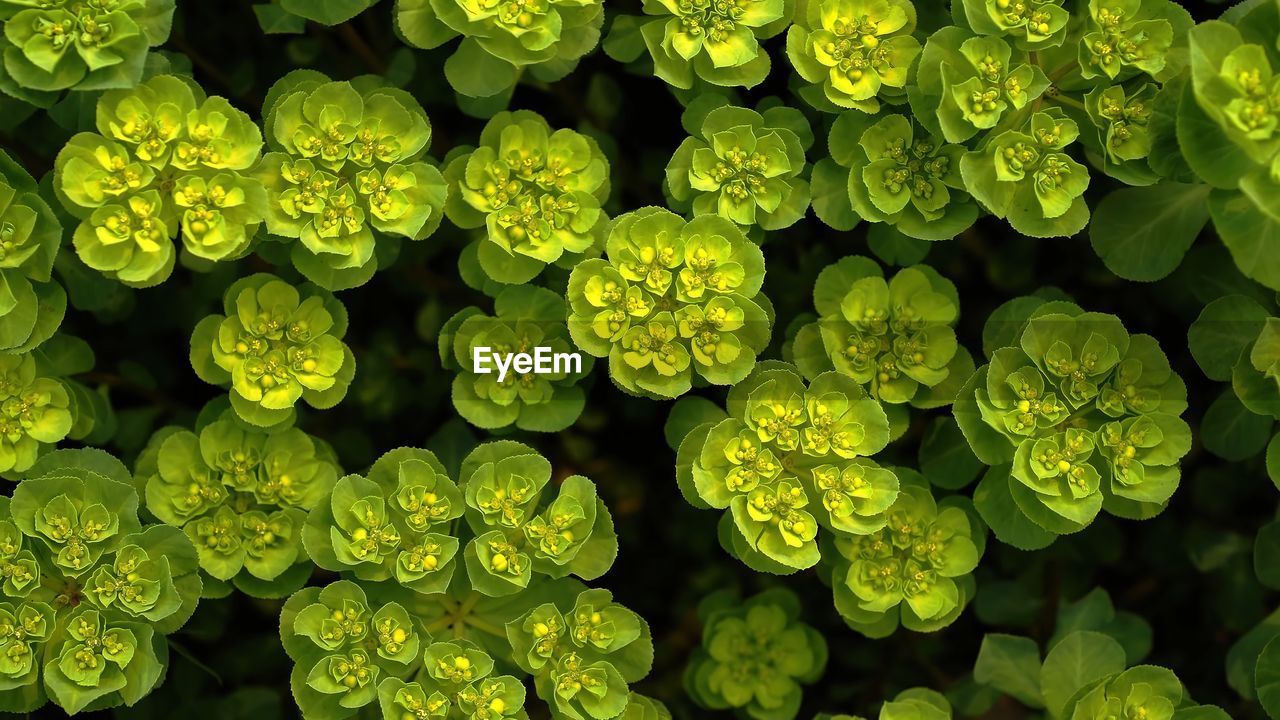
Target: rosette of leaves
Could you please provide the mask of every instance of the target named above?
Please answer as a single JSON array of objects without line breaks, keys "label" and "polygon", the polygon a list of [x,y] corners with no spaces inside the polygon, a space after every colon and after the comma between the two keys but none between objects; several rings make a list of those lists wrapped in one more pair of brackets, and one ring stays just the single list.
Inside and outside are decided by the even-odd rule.
[{"label": "rosette of leaves", "polygon": [[296,287],[270,274],[259,273],[232,283],[223,297],[223,314],[206,315],[191,334],[191,364],[199,378],[217,386],[228,386],[231,407],[245,423],[264,428],[288,424],[294,419],[294,407],[300,399],[322,411],[341,402],[356,373],[356,358],[341,338],[347,333],[347,309],[332,294],[308,284]]},{"label": "rosette of leaves", "polygon": [[214,580],[205,582],[205,596],[230,594],[231,585],[255,597],[282,598],[297,590],[311,575],[312,563],[302,547],[301,532],[307,513],[328,495],[340,472],[331,448],[293,427],[270,432],[238,423],[230,412],[193,432],[174,426],[156,432],[138,460],[136,475],[143,484],[145,507],[162,522],[182,529],[197,549],[201,571]]},{"label": "rosette of leaves", "polygon": [[909,69],[921,50],[921,45],[912,35],[916,25],[916,8],[910,0],[816,0],[805,3],[787,33],[786,55],[805,84],[797,93],[817,109],[833,112],[848,108],[875,115],[883,104],[905,104]]},{"label": "rosette of leaves", "polygon": [[1055,108],[1033,114],[1027,131],[1008,131],[995,136],[987,148],[967,153],[961,158],[960,168],[965,184],[977,199],[996,216],[1007,220],[1015,230],[1031,237],[1051,237],[1072,235],[1085,227],[1089,219],[1089,209],[1082,196],[1090,181],[1088,169],[1063,152],[1079,135],[1078,125]]},{"label": "rosette of leaves", "polygon": [[309,512],[302,533],[303,545],[316,564],[325,569],[342,572],[358,580],[376,582],[390,581],[420,593],[443,593],[454,574],[460,542],[450,524],[464,512],[463,495],[432,452],[403,448],[384,454],[373,465],[366,476],[350,475],[340,478]]},{"label": "rosette of leaves", "polygon": [[554,82],[573,72],[582,57],[594,50],[599,41],[604,15],[603,0],[548,0],[538,3],[502,3],[482,4],[464,0],[397,0],[395,8],[396,26],[406,41],[415,47],[432,49],[461,37],[458,47],[444,63],[444,74],[458,95],[473,99],[499,98],[503,105],[526,70],[538,82]]},{"label": "rosette of leaves", "polygon": [[895,502],[884,512],[888,523],[872,534],[839,536],[833,541],[840,557],[834,563],[834,604],[849,626],[873,639],[888,636],[900,626],[916,632],[934,632],[953,623],[976,593],[976,583],[971,574],[985,550],[985,528],[958,500],[941,506],[934,499],[924,478],[914,471],[898,470],[901,487]]},{"label": "rosette of leaves", "polygon": [[405,91],[368,82],[334,82],[316,71],[291,71],[270,88],[263,113],[268,151],[252,172],[266,190],[266,227],[271,234],[290,241],[292,263],[305,277],[323,288],[335,291],[365,284],[379,267],[394,259],[399,239],[421,240],[432,234],[441,222],[447,187],[439,170],[427,161],[426,154],[431,137],[431,124],[420,103]]},{"label": "rosette of leaves", "polygon": [[447,322],[441,332],[439,345],[442,364],[457,371],[452,384],[452,401],[459,414],[472,424],[485,429],[496,429],[514,426],[523,430],[539,432],[558,432],[575,423],[585,406],[586,394],[580,383],[590,372],[594,358],[581,356],[581,368],[553,367],[551,372],[517,372],[513,365],[502,380],[488,355],[484,373],[476,372],[475,353],[477,348],[487,348],[495,357],[516,353],[533,354],[536,348],[545,348],[551,359],[556,355],[568,356],[573,348],[566,325],[567,307],[562,297],[546,289],[530,285],[508,286],[496,298],[492,317],[475,307],[465,308]]},{"label": "rosette of leaves", "polygon": [[1257,34],[1256,29],[1274,27],[1278,10],[1266,2],[1196,26],[1188,33],[1191,50],[1191,87],[1176,110],[1180,129],[1178,140],[1181,151],[1194,174],[1209,187],[1208,207],[1215,229],[1243,274],[1273,289],[1280,289],[1280,268],[1271,262],[1280,225],[1280,95],[1280,51],[1265,33]]},{"label": "rosette of leaves", "polygon": [[465,229],[484,228],[486,236],[475,244],[475,258],[486,276],[499,283],[520,285],[534,278],[549,264],[570,268],[584,257],[598,255],[609,220],[601,207],[610,193],[609,162],[594,139],[570,129],[552,129],[542,116],[527,110],[496,114],[482,129],[478,147],[454,150],[444,173],[451,189],[444,209],[452,223]]},{"label": "rosette of leaves", "polygon": [[532,448],[517,442],[499,441],[479,446],[462,461],[461,480],[466,505],[465,520],[474,537],[468,542],[464,554],[470,585],[483,595],[498,597],[519,593],[529,587],[534,575],[560,579],[571,575],[587,581],[596,580],[608,570],[617,555],[618,543],[609,509],[598,496],[594,482],[578,474],[565,478],[553,492],[550,486],[552,465]]},{"label": "rosette of leaves", "polygon": [[176,260],[172,239],[180,235],[184,252],[202,261],[227,261],[244,256],[267,211],[266,194],[260,183],[245,172],[257,162],[262,148],[262,135],[250,117],[219,96],[207,97],[194,81],[161,74],[130,90],[112,90],[102,95],[97,104],[96,131],[76,134],[57,155],[53,188],[66,210],[80,221],[72,239],[80,259],[89,267],[130,286],[145,287],[158,284],[170,276]]},{"label": "rosette of leaves", "polygon": [[1191,448],[1190,427],[1179,416],[1187,409],[1186,388],[1154,338],[1141,334],[1130,335],[1115,315],[1087,312],[1063,300],[1036,306],[1015,333],[993,328],[1008,345],[992,350],[989,363],[979,368],[960,391],[952,411],[976,456],[993,467],[980,484],[975,495],[978,510],[1002,541],[1021,547],[1044,547],[1058,535],[1077,532],[1088,526],[1101,510],[1128,519],[1147,519],[1161,512],[1180,483],[1179,461]]},{"label": "rosette of leaves", "polygon": [[0,349],[10,353],[28,351],[46,340],[62,322],[67,302],[66,294],[51,275],[62,237],[62,225],[47,202],[40,196],[35,180],[6,153],[0,150]]},{"label": "rosette of leaves", "polygon": [[721,522],[721,541],[729,552],[755,570],[784,574],[814,566],[821,556],[817,535],[820,527],[829,533],[859,535],[877,532],[888,521],[885,512],[898,496],[898,480],[893,472],[868,459],[889,442],[889,426],[884,410],[852,379],[835,372],[824,372],[807,385],[793,366],[771,361],[729,390],[726,419],[700,424],[685,435],[678,448],[677,477],[684,496],[697,507],[726,510]]},{"label": "rosette of leaves", "polygon": [[[675,88],[689,90],[699,84],[751,88],[763,82],[771,67],[770,56],[759,43],[783,32],[791,20],[795,5],[787,0],[742,0],[732,3],[716,3],[703,0],[644,0],[642,17],[621,16],[614,21],[606,47],[614,58],[624,62],[631,62],[647,51],[653,62],[653,74]],[[644,44],[623,39],[624,34],[637,34]]]},{"label": "rosette of leaves", "polygon": [[918,121],[950,143],[964,142],[985,131],[1020,123],[1017,118],[1025,118],[1024,108],[1030,108],[1051,84],[1045,70],[1032,59],[1028,50],[1013,47],[1005,38],[973,34],[963,27],[947,26],[936,32],[927,40],[920,58],[917,83],[909,94],[911,106]]},{"label": "rosette of leaves", "polygon": [[201,592],[196,551],[180,530],[164,525],[142,527],[138,517],[138,497],[128,471],[112,457],[98,450],[61,450],[42,457],[9,497],[0,501],[0,562],[5,580],[0,589],[0,628],[5,629],[0,706],[6,712],[29,713],[51,701],[69,714],[135,704],[161,683],[168,655],[165,635],[178,630],[192,614]]},{"label": "rosette of leaves", "polygon": [[347,328],[346,308],[330,293],[306,284],[296,287],[268,274],[257,274],[235,281],[224,294],[224,314],[209,315],[198,323],[191,337],[191,364],[200,378],[210,384],[228,386],[231,407],[243,421],[264,428],[291,423],[299,398],[317,410],[331,408],[343,399],[355,373],[355,359],[349,347],[342,340]]},{"label": "rosette of leaves", "polygon": [[778,588],[766,591],[744,601],[725,591],[714,593],[700,603],[698,613],[703,625],[701,646],[693,653],[685,672],[685,689],[699,705],[709,710],[732,710],[739,717],[761,720],[791,720],[798,715],[803,693],[802,685],[811,684],[821,677],[827,662],[827,644],[822,635],[800,619],[801,609],[799,599],[790,591]]},{"label": "rosette of leaves", "polygon": [[931,408],[948,405],[975,366],[969,352],[957,344],[954,328],[959,312],[959,297],[953,284],[926,264],[903,268],[887,281],[879,264],[862,256],[849,256],[825,268],[815,281],[813,297],[819,319],[798,329],[791,351],[800,370],[810,379],[832,369],[864,386],[873,398],[885,403],[895,437],[905,429],[908,420],[904,407]]},{"label": "rosette of leaves", "polygon": [[505,625],[513,659],[521,669],[533,676],[537,694],[547,702],[553,718],[568,720],[589,720],[602,718],[661,717],[666,711],[661,705],[629,691],[628,685],[646,677],[653,663],[653,644],[647,623],[637,614],[615,602],[608,590],[588,589],[576,595],[570,607],[550,602],[541,604]]},{"label": "rosette of leaves", "polygon": [[662,208],[648,207],[619,216],[611,226],[606,245],[606,258],[582,261],[573,270],[568,281],[569,329],[576,346],[595,357],[608,357],[610,378],[628,393],[657,398],[676,398],[692,388],[695,376],[716,385],[729,385],[746,378],[769,339],[773,310],[761,292],[764,277],[763,254],[734,223],[717,215],[703,215],[687,221]]},{"label": "rosette of leaves", "polygon": [[280,616],[280,634],[286,651],[294,663],[290,679],[292,694],[304,717],[320,720],[336,720],[354,716],[365,707],[377,708],[380,686],[406,676],[420,663],[425,639],[408,611],[400,603],[371,601],[358,583],[340,580],[323,588],[307,587],[292,595],[285,603]]},{"label": "rosette of leaves", "polygon": [[861,113],[845,112],[837,118],[831,129],[829,145],[831,156],[814,169],[814,194],[835,199],[818,211],[819,217],[837,229],[851,229],[858,219],[887,224],[908,237],[933,241],[951,239],[971,226],[980,214],[961,177],[961,159],[966,151],[964,146],[943,141],[904,115],[867,116]]},{"label": "rosette of leaves", "polygon": [[4,30],[0,45],[3,50],[3,70],[0,74],[0,90],[18,99],[43,107],[50,107],[64,90],[88,91],[132,87],[142,79],[149,49],[163,44],[169,37],[176,0],[110,0],[103,2],[4,0],[0,4],[0,17]]},{"label": "rosette of leaves", "polygon": [[715,214],[747,227],[758,225],[764,231],[778,230],[791,226],[805,215],[810,201],[809,183],[803,177],[806,166],[804,137],[811,139],[808,122],[798,110],[781,106],[760,113],[750,109],[725,105],[710,111],[702,122],[698,133],[683,140],[666,167],[666,187],[678,209],[691,209],[694,216]]}]

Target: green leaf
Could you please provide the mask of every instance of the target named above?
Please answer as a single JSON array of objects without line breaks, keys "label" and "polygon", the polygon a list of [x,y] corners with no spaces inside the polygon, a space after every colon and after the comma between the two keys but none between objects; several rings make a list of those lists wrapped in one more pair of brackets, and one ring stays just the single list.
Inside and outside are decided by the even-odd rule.
[{"label": "green leaf", "polygon": [[1143,282],[1161,279],[1177,268],[1186,252],[1210,218],[1206,201],[1211,189],[1207,185],[1164,182],[1153,186],[1121,189],[1108,195],[1095,208],[1090,227],[1090,241],[1095,251],[1111,271],[1124,279]]},{"label": "green leaf", "polygon": [[1262,705],[1267,715],[1273,719],[1280,718],[1280,642],[1273,638],[1263,649],[1257,660],[1254,683],[1256,688],[1258,702]]},{"label": "green leaf", "polygon": [[977,478],[982,469],[982,464],[973,453],[967,441],[952,417],[939,417],[932,424],[921,442],[918,458],[920,471],[933,484],[943,489],[954,490],[967,486]]},{"label": "green leaf", "polygon": [[1268,523],[1260,529],[1255,539],[1253,554],[1253,566],[1258,579],[1264,586],[1273,589],[1280,589],[1280,521]]},{"label": "green leaf", "polygon": [[1039,649],[1034,641],[1026,637],[1001,634],[989,634],[984,636],[973,671],[974,680],[1013,697],[1033,708],[1044,707],[1044,702],[1040,688],[1041,663]]},{"label": "green leaf", "polygon": [[1123,647],[1114,639],[1101,633],[1083,631],[1069,634],[1051,650],[1045,658],[1041,671],[1041,686],[1046,708],[1053,717],[1062,716],[1068,708],[1068,703],[1077,692],[1094,682],[1125,669],[1126,659]]},{"label": "green leaf", "polygon": [[1201,438],[1206,449],[1224,459],[1235,462],[1250,458],[1262,451],[1270,439],[1274,423],[1272,418],[1254,413],[1244,406],[1233,390],[1229,389],[1222,392],[1207,410],[1201,424]]},{"label": "green leaf", "polygon": [[1200,368],[1211,380],[1230,381],[1233,369],[1245,349],[1249,347],[1258,336],[1269,313],[1258,302],[1244,295],[1229,295],[1217,299],[1205,306],[1188,331],[1188,347]]}]

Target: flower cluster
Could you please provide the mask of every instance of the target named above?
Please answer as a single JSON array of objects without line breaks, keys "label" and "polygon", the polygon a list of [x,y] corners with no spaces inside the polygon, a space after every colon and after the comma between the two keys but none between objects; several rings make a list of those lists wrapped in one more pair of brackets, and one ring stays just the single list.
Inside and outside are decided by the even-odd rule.
[{"label": "flower cluster", "polygon": [[246,174],[262,153],[262,135],[251,119],[220,96],[207,97],[194,83],[175,76],[161,74],[132,89],[107,91],[97,102],[96,131],[74,135],[56,158],[54,188],[67,211],[80,220],[72,241],[84,264],[128,285],[143,287],[159,284],[171,274],[176,258],[172,239],[180,235],[185,252],[205,261],[233,260],[248,253],[253,236],[266,214],[266,196],[260,184]]},{"label": "flower cluster", "polygon": [[769,590],[741,602],[726,591],[710,595],[699,605],[699,615],[703,624],[702,643],[691,658],[685,674],[685,686],[695,701],[709,710],[734,710],[742,717],[793,720],[798,714],[802,696],[802,686],[820,678],[827,662],[827,643],[819,632],[800,620],[800,602],[794,594],[785,590]]},{"label": "flower cluster", "polygon": [[321,501],[333,486],[340,471],[330,448],[294,427],[270,432],[237,423],[234,414],[229,413],[194,432],[172,426],[156,433],[138,460],[136,475],[144,486],[145,507],[162,522],[182,529],[196,546],[201,570],[213,581],[206,581],[205,593],[230,592],[229,581],[242,591],[254,596],[283,597],[298,589],[311,576],[312,566],[301,544],[301,530],[308,511]]},{"label": "flower cluster", "polygon": [[0,472],[7,473],[28,471],[36,462],[38,457],[56,443],[71,434],[75,415],[75,404],[69,387],[60,378],[43,375],[35,355],[25,353],[17,355],[0,354]]},{"label": "flower cluster", "polygon": [[689,222],[662,208],[648,207],[621,216],[612,223],[606,245],[606,258],[579,262],[570,276],[567,295],[570,307],[569,329],[576,346],[596,357],[608,357],[610,376],[618,386],[633,394],[672,398],[690,390],[695,375],[713,384],[729,385],[746,378],[769,339],[772,314],[760,290],[764,279],[763,253],[731,222],[717,215],[702,215]]},{"label": "flower cluster", "polygon": [[[1186,388],[1153,337],[1129,334],[1117,316],[1087,312],[1065,301],[1038,306],[1015,337],[1013,346],[998,348],[961,390],[953,407],[956,420],[976,455],[984,462],[1001,469],[983,481],[990,491],[1011,500],[997,512],[995,503],[977,505],[999,538],[1019,544],[1048,544],[1055,535],[1074,533],[1089,525],[1101,510],[1126,518],[1148,518],[1162,511],[1179,484],[1179,460],[1191,450],[1191,428],[1179,417],[1187,407]],[[1011,538],[1018,515],[1032,523],[1017,540]]]},{"label": "flower cluster", "polygon": [[976,567],[985,547],[985,530],[964,507],[954,504],[939,508],[922,477],[900,471],[903,482],[898,497],[885,513],[888,524],[872,534],[838,536],[834,542],[842,559],[835,564],[834,596],[836,608],[852,628],[873,638],[892,634],[899,624],[912,631],[931,632],[953,623],[973,597],[977,587],[971,573]]},{"label": "flower cluster", "polygon": [[637,614],[613,601],[612,594],[605,590],[589,589],[578,594],[571,603],[543,603],[506,624],[506,633],[516,665],[533,677],[539,694],[550,706],[552,717],[558,720],[582,720],[660,716],[667,713],[661,705],[629,692],[627,684],[638,681],[648,674],[653,661],[653,646],[648,625]]},{"label": "flower cluster", "polygon": [[[364,477],[352,474],[340,479],[329,494],[310,512],[303,529],[303,543],[316,564],[326,569],[345,572],[361,580],[377,582],[389,580],[419,593],[445,592],[461,560],[471,587],[485,596],[500,597],[524,592],[536,576],[562,578],[571,575],[592,581],[610,568],[618,548],[608,510],[597,496],[594,483],[579,475],[565,479],[553,498],[545,491],[551,478],[551,464],[526,445],[504,441],[480,446],[464,460],[461,484],[455,484],[435,456],[428,451],[404,448],[384,454]],[[465,515],[467,533],[452,522]]]},{"label": "flower cluster", "polygon": [[479,147],[453,155],[445,171],[450,190],[445,209],[451,222],[465,229],[484,227],[487,236],[476,244],[476,258],[486,275],[499,283],[522,284],[536,277],[548,263],[569,267],[587,255],[598,255],[609,219],[601,208],[609,193],[609,163],[594,139],[570,129],[553,130],[541,116],[529,111],[501,112],[488,121],[480,135]]},{"label": "flower cluster", "polygon": [[804,115],[792,108],[776,107],[761,113],[735,106],[722,106],[708,113],[694,137],[685,138],[666,167],[667,188],[677,207],[691,208],[694,215],[716,214],[743,226],[758,226],[764,230],[778,230],[791,226],[803,217],[810,203],[809,184],[802,176],[806,166],[805,151],[812,134]]},{"label": "flower cluster", "polygon": [[678,449],[678,478],[685,496],[699,506],[727,510],[723,522],[731,543],[730,551],[751,567],[785,574],[816,565],[821,556],[817,537],[819,526],[836,535],[875,533],[889,520],[885,512],[898,496],[898,478],[868,458],[886,446],[890,429],[883,409],[852,379],[834,372],[823,373],[807,385],[793,367],[770,362],[730,389],[727,419],[701,425],[685,436]]},{"label": "flower cluster", "polygon": [[911,0],[819,0],[804,4],[806,11],[798,14],[787,34],[786,54],[798,74],[808,84],[797,93],[816,108],[835,112],[843,108],[854,109],[870,114],[878,113],[883,103],[905,104],[909,70],[921,50],[920,43],[912,36],[916,23],[916,10]]},{"label": "flower cluster", "polygon": [[[831,368],[865,386],[872,397],[888,405],[886,411],[898,415],[895,406],[906,404],[923,409],[950,404],[957,389],[974,367],[968,352],[958,345],[953,327],[959,315],[959,298],[954,286],[927,264],[903,268],[886,282],[879,265],[867,258],[851,255],[824,269],[814,285],[814,304],[820,319],[798,329],[792,352],[801,371],[810,379]],[[905,423],[900,417],[892,417],[896,431]]]},{"label": "flower cluster", "polygon": [[378,253],[392,238],[425,239],[440,226],[447,187],[439,170],[425,160],[432,129],[421,104],[407,92],[394,88],[334,82],[314,71],[294,71],[281,79],[271,88],[263,116],[268,150],[252,172],[266,190],[266,225],[270,234],[291,240],[291,260],[300,273],[321,287],[334,291],[361,285],[370,279],[379,266]]},{"label": "flower cluster", "polygon": [[0,282],[7,300],[0,304],[0,348],[7,352],[25,352],[45,341],[62,320],[66,305],[65,293],[52,278],[52,271],[62,238],[62,226],[50,206],[40,195],[35,180],[7,154],[0,150]]},{"label": "flower cluster", "polygon": [[305,717],[338,719],[355,715],[360,708],[377,703],[381,684],[406,675],[419,660],[422,652],[423,639],[410,614],[399,603],[372,604],[359,584],[339,580],[323,588],[308,587],[292,595],[285,604],[280,617],[281,640],[294,665],[291,680],[294,698]]},{"label": "flower cluster", "polygon": [[433,642],[425,648],[421,668],[410,683],[393,676],[378,685],[378,700],[384,718],[423,717],[498,720],[510,717],[525,718],[526,690],[519,678],[509,675],[495,675],[495,661],[484,649],[465,641]]},{"label": "flower cluster", "polygon": [[432,49],[461,36],[462,41],[444,64],[444,73],[454,90],[467,98],[480,99],[499,98],[504,103],[526,70],[537,81],[552,82],[572,72],[580,59],[596,48],[604,18],[604,0],[544,0],[540,2],[453,0],[396,0],[396,25],[406,41],[419,48]]},{"label": "flower cluster", "polygon": [[191,361],[198,376],[212,385],[230,385],[230,404],[240,418],[253,425],[264,427],[288,423],[294,415],[294,406],[300,398],[313,408],[324,409],[336,405],[345,395],[355,373],[355,360],[349,347],[341,340],[346,331],[347,318],[344,306],[329,293],[310,286],[295,287],[269,274],[254,274],[230,285],[224,297],[224,315],[209,315],[195,327],[191,339]]},{"label": "flower cluster", "polygon": [[164,635],[178,630],[192,614],[201,593],[196,550],[178,529],[163,525],[142,527],[138,517],[138,498],[128,471],[111,456],[96,450],[61,450],[42,457],[0,507],[0,633],[5,661],[0,664],[0,701],[8,712],[30,713],[51,700],[67,713],[135,704],[157,686],[164,674],[167,651]]},{"label": "flower cluster", "polygon": [[782,33],[790,22],[795,3],[784,0],[644,0],[644,18],[627,18],[630,22],[615,21],[612,32],[616,34],[637,26],[645,46],[623,54],[621,58],[630,62],[646,49],[653,61],[653,74],[676,88],[691,89],[697,84],[731,87],[753,87],[763,82],[771,68],[770,58],[759,43]]},{"label": "flower cluster", "polygon": [[[570,352],[572,347],[566,324],[567,307],[562,297],[542,287],[524,285],[506,287],[495,299],[493,317],[472,306],[459,312],[441,329],[440,352],[444,365],[458,370],[452,385],[452,401],[459,414],[477,427],[492,429],[511,427],[540,432],[559,432],[577,420],[585,405],[586,393],[579,383],[589,374],[594,358]],[[524,353],[549,366],[550,372],[543,372],[533,364],[524,373],[509,365],[503,377],[494,358]],[[477,351],[484,353],[477,368]],[[534,353],[543,352],[546,356],[540,361]]]},{"label": "flower cluster", "polygon": [[964,146],[944,141],[904,115],[896,114],[872,117],[856,112],[845,112],[832,125],[829,146],[833,148],[831,159],[823,162],[830,172],[814,172],[813,193],[832,197],[849,220],[839,220],[828,210],[818,215],[835,227],[848,228],[858,218],[887,224],[909,237],[927,240],[947,240],[964,231],[976,221],[980,212],[961,177],[961,160],[965,153]]},{"label": "flower cluster", "polygon": [[27,102],[46,107],[53,104],[63,90],[89,91],[131,87],[142,79],[148,50],[165,42],[169,37],[175,6],[174,0],[95,0],[91,3],[72,0],[0,0],[0,20],[3,24],[0,46],[3,56],[0,90]]},{"label": "flower cluster", "polygon": [[344,579],[323,588],[308,587],[287,600],[280,616],[281,636],[293,662],[293,692],[305,717],[339,720],[371,710],[386,719],[495,720],[527,717],[524,678],[497,674],[497,668],[518,669],[532,676],[538,696],[548,704],[552,720],[611,720],[670,717],[660,704],[629,691],[628,684],[643,679],[652,665],[653,647],[648,627],[639,616],[612,601],[611,594],[602,590],[574,591],[526,610],[501,608],[504,619],[495,626],[475,615],[476,601],[460,612],[491,633],[481,643],[457,633],[442,641],[419,624],[412,599],[405,604],[366,593],[364,586]]}]

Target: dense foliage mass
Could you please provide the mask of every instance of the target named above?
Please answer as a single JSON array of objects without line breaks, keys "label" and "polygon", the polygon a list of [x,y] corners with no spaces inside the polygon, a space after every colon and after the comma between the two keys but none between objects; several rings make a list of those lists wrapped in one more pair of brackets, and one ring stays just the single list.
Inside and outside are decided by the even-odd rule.
[{"label": "dense foliage mass", "polygon": [[954,720],[1218,720],[1280,717],[1280,0],[576,0],[0,0],[0,714],[44,718],[285,720]]}]

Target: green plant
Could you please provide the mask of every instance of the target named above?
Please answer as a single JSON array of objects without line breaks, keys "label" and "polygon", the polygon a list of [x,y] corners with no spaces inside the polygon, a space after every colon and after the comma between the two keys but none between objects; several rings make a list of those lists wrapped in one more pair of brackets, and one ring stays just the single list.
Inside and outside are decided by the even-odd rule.
[{"label": "green plant", "polygon": [[4,680],[0,703],[9,712],[30,713],[51,700],[68,713],[136,704],[162,680],[167,654],[165,635],[178,630],[191,615],[201,594],[195,547],[179,530],[164,525],[143,527],[138,519],[138,498],[128,471],[112,457],[98,450],[62,450],[43,457],[0,506],[0,546],[5,578],[0,613],[0,629],[4,629],[6,662],[0,673]]},{"label": "green plant", "polygon": [[805,169],[806,139],[811,139],[808,122],[800,112],[784,107],[771,108],[763,114],[750,110],[726,105],[709,111],[694,136],[681,142],[666,169],[666,186],[676,205],[690,207],[694,215],[716,214],[743,226],[757,225],[764,230],[779,230],[795,224],[807,211],[810,200],[808,183],[801,177]]},{"label": "green plant", "polygon": [[163,522],[182,529],[195,546],[205,578],[205,596],[226,596],[234,588],[258,597],[283,597],[298,589],[311,575],[312,565],[301,543],[301,530],[307,514],[328,493],[340,473],[331,449],[294,427],[271,432],[238,423],[234,413],[224,411],[223,416],[201,427],[198,434],[179,427],[164,428],[154,435],[138,461],[136,475],[142,484],[146,509]]},{"label": "green plant", "polygon": [[827,643],[817,631],[799,620],[800,606],[797,598],[789,592],[773,589],[741,602],[729,593],[710,594],[698,607],[703,625],[702,645],[690,660],[685,676],[686,689],[699,704],[710,709],[733,709],[740,717],[789,719],[797,717],[802,694],[802,684],[810,684],[821,675],[827,661]]},{"label": "green plant", "polygon": [[797,329],[791,352],[799,369],[810,379],[832,369],[864,386],[871,396],[885,404],[895,438],[905,429],[907,420],[900,407],[933,408],[951,404],[960,385],[973,372],[973,359],[958,343],[953,327],[959,315],[959,297],[953,284],[926,264],[903,268],[886,281],[879,265],[868,258],[851,256],[823,269],[815,282],[813,296],[818,319]]},{"label": "green plant", "polygon": [[0,18],[3,22],[3,70],[0,74],[0,90],[21,100],[46,107],[51,106],[63,90],[89,91],[132,87],[142,79],[149,49],[164,43],[169,37],[175,6],[175,0],[114,0],[95,2],[5,0],[0,5]]},{"label": "green plant", "polygon": [[[837,534],[868,534],[882,528],[888,519],[885,513],[898,496],[898,477],[868,458],[887,445],[889,428],[883,409],[851,379],[833,372],[823,373],[807,385],[792,366],[769,362],[731,389],[724,419],[699,425],[683,436],[677,460],[677,477],[682,493],[694,506],[727,510],[722,525],[732,553],[751,567],[784,574],[814,566],[821,556],[817,536],[820,527]],[[672,419],[682,410],[677,404]]]},{"label": "green plant", "polygon": [[[567,308],[563,298],[548,290],[532,286],[513,286],[505,288],[494,301],[495,313],[492,317],[473,307],[463,309],[447,322],[440,335],[442,363],[459,371],[453,382],[452,401],[459,414],[477,427],[496,429],[511,426],[530,431],[558,432],[575,423],[585,406],[586,394],[580,383],[592,369],[593,357],[568,356],[572,346],[566,324]],[[532,355],[538,347],[546,350],[542,361],[551,371],[540,371],[532,362],[526,372],[497,367],[496,358],[522,352]]]},{"label": "green plant", "polygon": [[475,259],[486,276],[501,284],[521,284],[533,279],[549,264],[568,267],[583,258],[598,255],[609,219],[602,207],[610,192],[608,161],[593,138],[569,129],[552,130],[543,117],[529,111],[500,112],[483,127],[477,148],[456,150],[445,171],[451,192],[445,209],[451,222],[462,228],[485,228],[485,237],[475,243]]},{"label": "green plant", "polygon": [[130,90],[109,90],[97,102],[95,132],[83,132],[72,137],[56,158],[54,188],[65,209],[80,221],[72,239],[78,255],[87,266],[135,287],[148,287],[164,281],[172,273],[176,260],[172,239],[180,235],[185,253],[205,261],[231,260],[247,254],[255,232],[267,213],[267,200],[261,185],[246,173],[260,156],[263,137],[251,118],[220,96],[207,97],[191,80],[161,74]]},{"label": "green plant", "polygon": [[270,234],[292,241],[290,257],[297,270],[322,288],[339,290],[361,285],[392,255],[396,239],[423,240],[439,228],[447,189],[442,175],[424,158],[431,139],[431,124],[420,104],[405,91],[372,82],[335,82],[313,71],[295,71],[280,79],[271,89],[263,120],[269,151],[253,169],[253,175],[266,189],[265,220]]},{"label": "green plant", "polygon": [[603,259],[586,260],[575,266],[569,280],[567,298],[570,306],[569,329],[576,346],[596,357],[608,357],[610,378],[628,393],[659,397],[677,397],[691,389],[694,375],[713,384],[732,384],[745,378],[768,341],[771,319],[766,298],[759,292],[764,278],[763,255],[732,222],[718,216],[701,216],[687,222],[667,210],[649,207],[620,216],[611,226]]},{"label": "green plant", "polygon": [[257,274],[239,280],[228,289],[223,301],[225,315],[207,315],[196,327],[191,337],[191,363],[197,374],[211,385],[229,385],[231,407],[244,422],[263,427],[276,426],[289,422],[299,399],[318,409],[331,408],[343,399],[355,373],[355,360],[349,347],[341,340],[347,329],[347,314],[341,302],[323,290],[304,285],[298,288],[270,275]]},{"label": "green plant", "polygon": [[396,25],[406,40],[417,48],[435,48],[461,36],[462,41],[444,64],[444,72],[451,86],[462,96],[482,99],[509,94],[526,71],[538,82],[556,81],[571,72],[581,58],[596,48],[604,18],[602,0],[547,0],[541,3],[477,3],[464,0],[396,0]]},{"label": "green plant", "polygon": [[1171,368],[1157,341],[1148,335],[1130,335],[1117,316],[1087,312],[1068,302],[1047,302],[1032,309],[1008,345],[990,352],[990,360],[962,388],[954,406],[955,418],[978,458],[995,467],[983,481],[992,499],[977,506],[998,537],[1020,547],[1048,545],[1056,536],[1081,531],[1102,511],[1125,518],[1146,519],[1162,511],[1177,488],[1180,476],[1178,461],[1190,451],[1191,429],[1180,417],[1187,407],[1185,384]]}]

